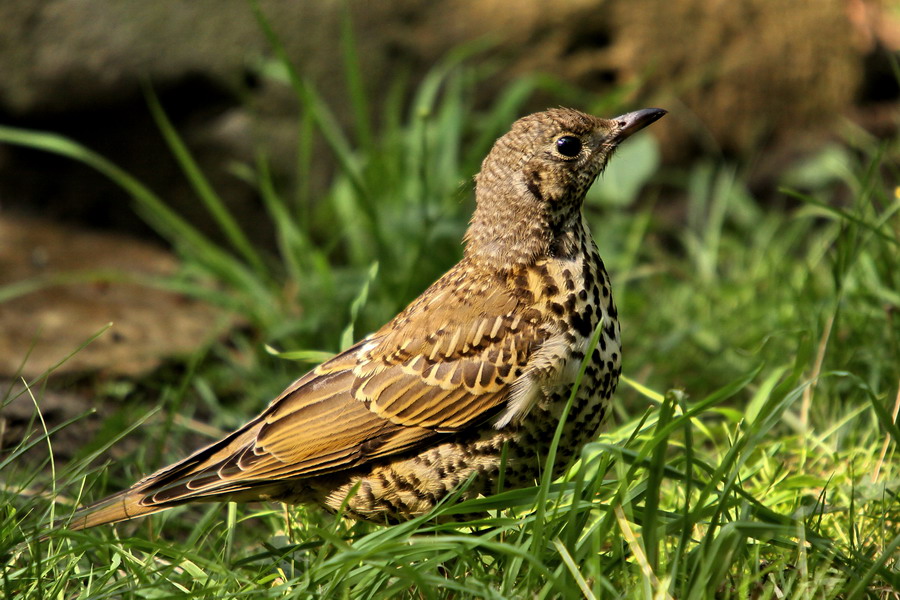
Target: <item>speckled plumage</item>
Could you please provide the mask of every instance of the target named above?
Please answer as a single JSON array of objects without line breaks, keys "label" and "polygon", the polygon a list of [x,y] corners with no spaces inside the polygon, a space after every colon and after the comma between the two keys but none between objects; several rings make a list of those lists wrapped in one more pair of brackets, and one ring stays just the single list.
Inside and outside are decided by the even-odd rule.
[{"label": "speckled plumage", "polygon": [[523,117],[495,144],[476,179],[477,207],[467,233],[464,258],[386,326],[297,380],[252,421],[221,440],[145,478],[128,489],[76,513],[68,527],[76,529],[128,519],[192,501],[272,499],[291,503],[315,503],[336,511],[345,501],[348,514],[377,522],[397,522],[426,512],[475,472],[479,474],[465,495],[491,492],[495,487],[504,445],[507,458],[504,474],[507,488],[534,483],[595,327],[602,326],[599,344],[590,357],[568,421],[560,451],[566,459],[597,434],[621,372],[620,330],[609,279],[580,210],[585,193],[622,139],[660,118],[666,111],[649,108],[606,121],[571,109],[556,109]]}]

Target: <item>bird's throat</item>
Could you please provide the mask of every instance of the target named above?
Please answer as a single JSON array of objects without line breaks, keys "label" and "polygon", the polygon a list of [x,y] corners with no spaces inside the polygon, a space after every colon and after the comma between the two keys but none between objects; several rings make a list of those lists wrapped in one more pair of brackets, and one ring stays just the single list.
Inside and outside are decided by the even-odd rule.
[{"label": "bird's throat", "polygon": [[588,235],[579,206],[574,204],[559,210],[526,210],[520,205],[514,210],[509,210],[506,219],[483,219],[477,210],[466,235],[466,257],[496,265],[502,264],[506,267],[529,266],[542,259],[549,258],[564,258],[578,252],[582,241]]}]

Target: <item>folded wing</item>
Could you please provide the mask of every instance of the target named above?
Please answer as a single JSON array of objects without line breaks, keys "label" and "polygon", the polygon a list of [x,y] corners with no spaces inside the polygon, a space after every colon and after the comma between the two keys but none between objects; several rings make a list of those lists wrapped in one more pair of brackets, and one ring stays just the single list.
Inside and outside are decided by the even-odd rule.
[{"label": "folded wing", "polygon": [[518,298],[504,286],[464,276],[455,268],[381,330],[326,362],[292,384],[262,414],[225,438],[138,482],[132,488],[84,510],[87,515],[105,508],[103,520],[85,519],[83,527],[110,522],[188,502],[234,496],[252,497],[256,490],[277,488],[278,482],[346,470],[412,450],[434,440],[483,423],[503,408],[513,384],[527,372],[529,361],[546,337],[538,312],[522,307]]}]

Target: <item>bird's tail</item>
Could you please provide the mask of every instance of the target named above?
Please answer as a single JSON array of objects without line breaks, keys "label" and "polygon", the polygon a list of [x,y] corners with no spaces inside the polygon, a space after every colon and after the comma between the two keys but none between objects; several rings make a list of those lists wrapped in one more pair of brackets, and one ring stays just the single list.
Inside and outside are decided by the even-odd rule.
[{"label": "bird's tail", "polygon": [[165,510],[176,504],[146,504],[141,502],[147,497],[145,492],[137,491],[132,488],[106,498],[92,505],[80,509],[69,519],[64,523],[59,524],[70,530],[79,530],[105,524],[115,523]]},{"label": "bird's tail", "polygon": [[223,476],[222,465],[228,462],[235,454],[251,446],[259,424],[254,420],[235,432],[184,459],[166,467],[142,479],[129,488],[79,510],[69,519],[54,525],[72,530],[79,530],[100,525],[119,522],[159,512],[190,502],[206,502],[233,499],[254,499],[259,495],[255,488],[266,487],[254,482],[246,482],[240,479]]}]

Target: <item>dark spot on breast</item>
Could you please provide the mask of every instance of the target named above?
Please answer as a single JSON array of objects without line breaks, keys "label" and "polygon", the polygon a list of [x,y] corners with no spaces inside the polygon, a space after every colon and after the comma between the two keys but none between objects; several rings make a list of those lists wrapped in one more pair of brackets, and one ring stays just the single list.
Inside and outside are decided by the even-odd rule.
[{"label": "dark spot on breast", "polygon": [[587,337],[591,335],[592,331],[591,325],[589,319],[585,319],[581,314],[574,313],[570,317],[569,321],[572,328],[576,330],[582,337]]},{"label": "dark spot on breast", "polygon": [[560,316],[564,313],[564,309],[563,306],[558,303],[555,302],[550,304],[550,309],[555,315]]}]

